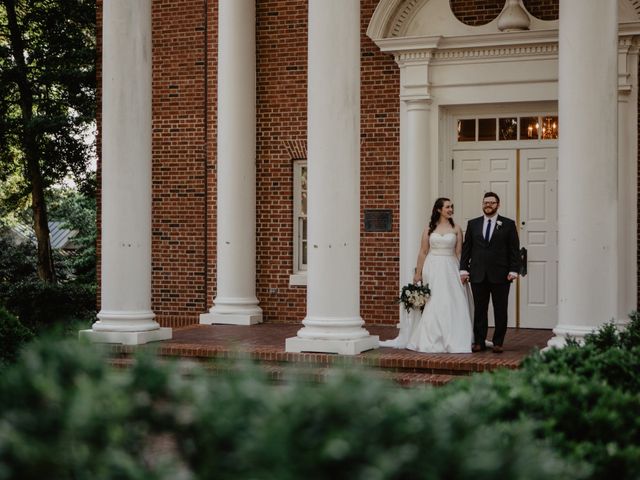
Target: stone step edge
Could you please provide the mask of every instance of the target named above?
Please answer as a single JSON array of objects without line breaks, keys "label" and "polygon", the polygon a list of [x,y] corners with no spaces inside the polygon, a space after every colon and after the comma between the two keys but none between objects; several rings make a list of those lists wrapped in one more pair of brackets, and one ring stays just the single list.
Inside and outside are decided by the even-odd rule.
[{"label": "stone step edge", "polygon": [[[295,366],[260,364],[259,367],[261,371],[265,372],[268,380],[277,383],[286,383],[288,379],[300,379],[309,381],[313,383],[324,383],[331,372],[331,367],[309,367],[296,369]],[[423,385],[442,386],[447,384],[456,379],[465,378],[457,375],[411,372],[397,372],[382,370],[368,370],[371,374],[391,381],[401,386],[410,387]],[[205,364],[186,359],[180,367],[181,371],[187,375],[195,368],[204,367],[207,372],[214,373],[220,373],[232,370],[232,366],[226,367],[216,363]],[[121,369],[131,368],[137,361],[129,356],[124,358],[112,358],[108,360],[110,366]]]},{"label": "stone step edge", "polygon": [[151,352],[161,357],[192,358],[200,361],[213,360],[236,360],[243,359],[262,363],[285,364],[295,364],[319,366],[329,366],[336,365],[369,367],[401,372],[458,375],[469,375],[473,373],[488,371],[505,368],[510,369],[516,369],[520,367],[521,360],[505,360],[492,357],[491,360],[468,356],[452,360],[435,355],[431,358],[408,359],[399,354],[389,353],[370,355],[345,356],[321,353],[290,353],[263,347],[240,349],[232,349],[220,347],[201,347],[179,344],[151,347],[141,346],[110,345],[106,352],[112,356],[130,356],[138,351]]}]

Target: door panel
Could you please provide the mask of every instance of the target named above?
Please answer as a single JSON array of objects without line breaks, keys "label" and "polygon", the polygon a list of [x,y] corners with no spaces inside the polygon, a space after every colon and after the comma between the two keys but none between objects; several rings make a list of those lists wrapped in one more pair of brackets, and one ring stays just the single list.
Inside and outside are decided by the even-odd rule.
[{"label": "door panel", "polygon": [[[482,199],[485,192],[492,191],[500,196],[501,204],[499,214],[515,220],[516,216],[516,150],[486,150],[484,151],[454,151],[454,196],[452,200],[455,206],[455,220],[465,231],[468,220],[482,215]],[[513,328],[516,324],[516,294],[515,289],[516,281],[510,291],[509,300],[508,325]],[[489,311],[489,325],[494,325],[492,305]]]},{"label": "door panel", "polygon": [[[558,165],[557,148],[544,149],[521,149],[519,156],[520,168],[516,169],[517,150],[461,151],[454,152],[454,189],[455,219],[465,229],[468,219],[482,215],[481,203],[484,192],[494,190],[501,198],[500,214],[519,221],[520,244],[528,249],[528,275],[514,283],[510,293],[509,326],[516,326],[516,298],[519,293],[519,326],[525,328],[553,328],[557,325],[558,241],[557,169]],[[490,322],[493,323],[493,314],[490,308]],[[517,191],[520,197],[516,203]]]},{"label": "door panel", "polygon": [[557,274],[558,264],[557,181],[558,164],[557,149],[522,149],[520,153],[520,243],[528,249],[528,275],[520,280],[520,326],[524,328],[554,328],[557,323]]}]

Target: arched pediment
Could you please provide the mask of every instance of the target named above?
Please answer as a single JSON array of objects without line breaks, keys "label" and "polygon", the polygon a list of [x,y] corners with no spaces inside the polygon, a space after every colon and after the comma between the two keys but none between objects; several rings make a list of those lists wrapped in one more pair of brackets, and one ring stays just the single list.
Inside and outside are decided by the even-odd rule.
[{"label": "arched pediment", "polygon": [[[450,7],[449,0],[381,0],[377,6],[368,27],[367,34],[374,41],[391,38],[416,37],[444,37],[485,34],[490,33],[500,33],[497,18],[482,26],[470,26],[459,21],[454,15]],[[618,0],[619,8],[619,20],[620,24],[640,21],[640,0]],[[558,29],[558,21],[543,21],[527,13],[531,21],[529,27],[529,31]]]}]

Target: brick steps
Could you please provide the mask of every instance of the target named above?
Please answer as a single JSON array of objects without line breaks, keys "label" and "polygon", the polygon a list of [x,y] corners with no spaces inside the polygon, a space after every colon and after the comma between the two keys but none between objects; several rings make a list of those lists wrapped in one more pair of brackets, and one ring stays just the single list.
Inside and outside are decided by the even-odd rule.
[{"label": "brick steps", "polygon": [[[186,370],[192,364],[203,365],[211,371],[233,368],[233,364],[240,359],[248,360],[261,366],[274,381],[280,382],[294,374],[321,381],[328,375],[332,368],[340,366],[363,367],[376,372],[403,386],[426,385],[443,385],[453,380],[476,373],[505,368],[516,369],[533,348],[543,348],[553,333],[549,330],[510,329],[507,336],[509,343],[505,345],[505,352],[499,355],[488,352],[472,354],[426,354],[388,348],[380,348],[352,356],[346,356],[321,353],[289,353],[284,351],[285,339],[295,335],[300,326],[284,324],[262,324],[249,327],[221,325],[196,325],[174,330],[172,340],[135,347],[119,345],[106,346],[112,365],[124,368],[131,365],[134,353],[139,350],[151,351],[162,360],[180,359]],[[397,328],[371,325],[368,330],[382,339],[390,338],[397,334]]]},{"label": "brick steps", "polygon": [[131,365],[134,360],[133,356],[137,350],[151,350],[162,360],[180,360],[188,371],[189,365],[197,364],[213,372],[231,369],[239,361],[246,360],[258,365],[264,370],[272,381],[281,382],[292,375],[321,383],[333,368],[343,367],[365,368],[395,382],[402,386],[435,385],[444,385],[455,379],[468,376],[476,372],[489,371],[498,368],[517,368],[520,362],[506,361],[499,363],[488,354],[472,355],[458,355],[446,354],[418,355],[408,358],[406,354],[392,349],[382,349],[351,357],[318,353],[290,353],[268,348],[258,348],[246,350],[186,345],[160,345],[162,346],[143,347],[109,346],[110,361],[115,366],[124,368]]},{"label": "brick steps", "polygon": [[[323,383],[332,372],[331,366],[301,366],[297,364],[276,364],[262,363],[258,365],[269,381],[276,383],[285,383],[289,379],[301,380],[313,383]],[[411,387],[428,385],[437,386],[442,386],[457,378],[460,378],[467,375],[455,375],[402,371],[378,370],[374,369],[369,372],[404,387]],[[234,367],[232,363],[210,361],[195,361],[182,358],[177,360],[181,362],[185,374],[189,374],[190,370],[195,366],[202,366],[209,372],[214,374],[231,371]],[[130,356],[110,358],[109,362],[112,367],[124,369],[131,367],[136,360]],[[164,357],[159,361],[166,361],[168,357]]]}]

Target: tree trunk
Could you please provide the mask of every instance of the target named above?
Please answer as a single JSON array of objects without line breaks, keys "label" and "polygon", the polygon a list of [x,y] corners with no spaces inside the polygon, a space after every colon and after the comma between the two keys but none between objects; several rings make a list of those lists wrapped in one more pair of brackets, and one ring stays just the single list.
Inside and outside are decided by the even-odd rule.
[{"label": "tree trunk", "polygon": [[27,180],[31,188],[34,229],[37,241],[38,261],[38,274],[40,279],[47,282],[55,282],[55,273],[50,242],[46,204],[36,136],[32,123],[33,115],[33,95],[28,77],[28,70],[25,61],[25,52],[22,33],[18,24],[15,5],[15,0],[2,0],[7,12],[7,17],[10,35],[11,50],[16,63],[15,78],[20,94],[20,105],[23,123],[23,152],[26,160]]},{"label": "tree trunk", "polygon": [[38,275],[41,280],[48,282],[55,282],[55,272],[50,241],[50,234],[48,226],[48,218],[44,191],[41,174],[37,158],[28,158],[32,156],[27,153],[27,161],[31,185],[32,205],[34,225],[34,230],[37,241],[38,265]]}]

